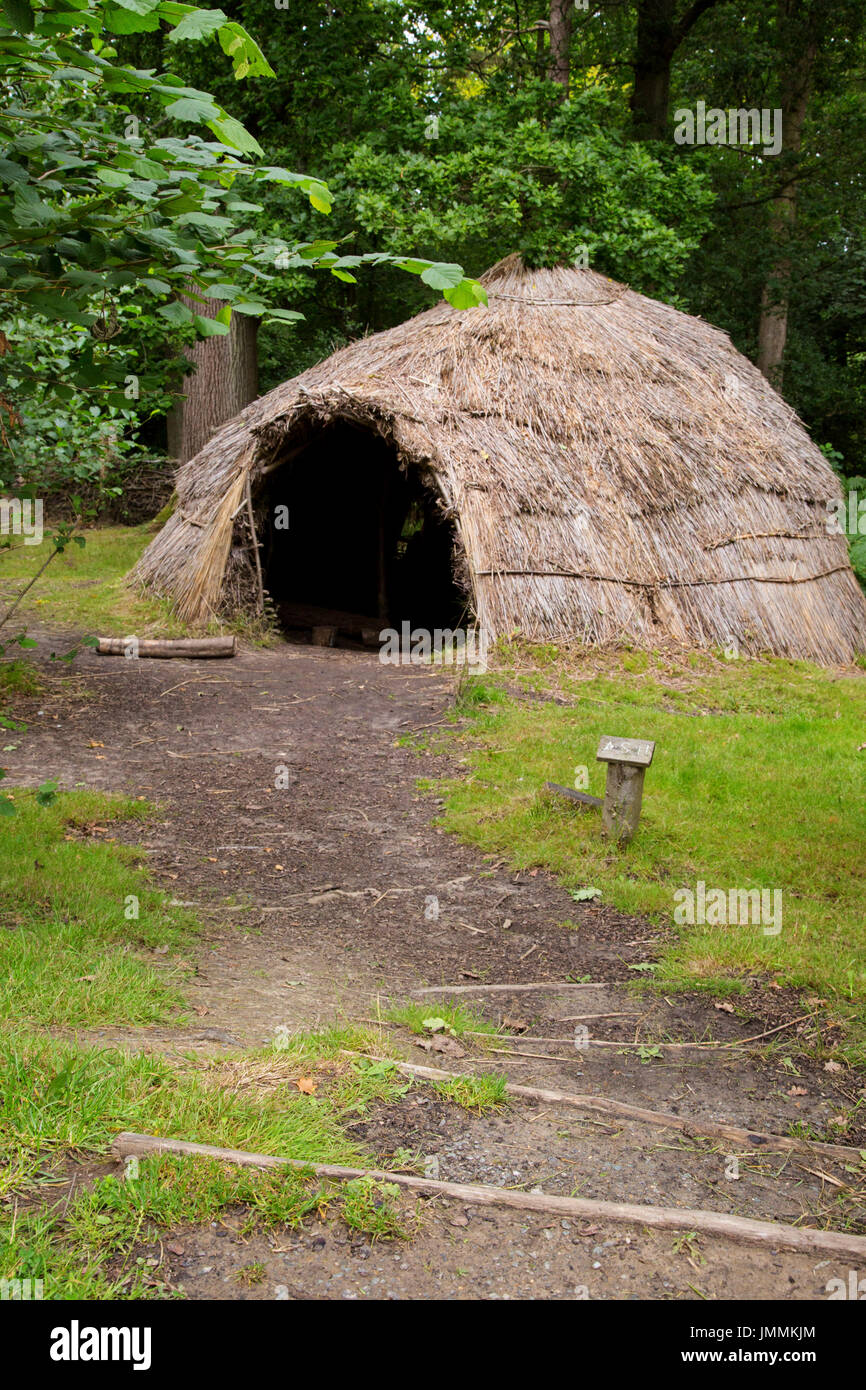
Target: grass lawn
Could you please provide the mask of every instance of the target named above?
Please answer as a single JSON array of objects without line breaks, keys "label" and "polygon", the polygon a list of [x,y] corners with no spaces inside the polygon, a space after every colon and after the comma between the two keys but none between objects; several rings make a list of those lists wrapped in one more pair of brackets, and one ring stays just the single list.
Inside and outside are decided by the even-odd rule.
[{"label": "grass lawn", "polygon": [[[672,943],[663,945],[652,977],[667,989],[696,987],[721,992],[745,988],[746,976],[757,973],[822,994],[866,1027],[866,749],[866,674],[854,668],[841,672],[785,661],[729,661],[699,654],[678,665],[637,651],[567,661],[553,649],[507,650],[503,669],[465,684],[458,711],[469,720],[447,734],[442,751],[457,752],[467,767],[466,777],[428,784],[447,798],[441,825],[484,850],[506,854],[515,867],[543,866],[555,872],[568,889],[599,888],[606,903],[669,926],[673,921],[676,890],[690,887],[782,890],[782,928],[777,935],[765,935],[760,925],[679,925]],[[594,759],[601,735],[647,738],[656,742],[655,758],[646,778],[641,826],[630,847],[617,851],[600,837],[598,812],[585,812],[543,791],[544,781],[583,786],[580,768],[586,768],[590,792],[603,796],[605,768]]]},{"label": "grass lawn", "polygon": [[9,792],[16,814],[2,817],[0,870],[0,1020],[72,1028],[120,1022],[138,1024],[159,1021],[181,1006],[182,965],[155,970],[143,953],[156,948],[177,953],[190,942],[193,928],[189,916],[167,906],[165,896],[150,884],[136,851],[112,840],[112,822],[144,819],[153,809],[143,802],[81,790],[62,794],[51,806],[39,806],[32,791]]},{"label": "grass lawn", "polygon": [[[149,522],[135,527],[93,527],[83,531],[85,546],[73,543],[54,558],[24,600],[7,629],[11,636],[17,617],[33,622],[62,623],[95,635],[147,635],[183,636],[188,629],[172,614],[168,601],[147,597],[128,588],[124,579],[154,535]],[[49,555],[52,545],[47,535],[38,546],[18,546],[0,553],[0,609],[11,603]]]}]

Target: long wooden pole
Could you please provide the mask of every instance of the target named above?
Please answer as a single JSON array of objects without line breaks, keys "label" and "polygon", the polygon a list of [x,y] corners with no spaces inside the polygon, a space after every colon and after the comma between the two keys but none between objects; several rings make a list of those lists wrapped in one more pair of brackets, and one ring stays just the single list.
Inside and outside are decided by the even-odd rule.
[{"label": "long wooden pole", "polygon": [[262,570],[252,500],[250,475],[248,471],[245,483],[245,498],[251,534],[257,581],[258,599],[258,610],[260,614],[264,614],[264,591]]},{"label": "long wooden pole", "polygon": [[[506,1083],[507,1094],[544,1103],[565,1105],[588,1112],[610,1115],[658,1127],[675,1129],[688,1134],[720,1138],[756,1151],[782,1150],[805,1153],[860,1164],[859,1150],[849,1147],[744,1129],[722,1122],[702,1118],[686,1117],[651,1110],[603,1097]],[[416,1075],[429,1080],[465,1080],[466,1075],[435,1068],[373,1056],[373,1060],[392,1061],[397,1069],[408,1075]]]},{"label": "long wooden pole", "polygon": [[866,1237],[758,1220],[702,1210],[656,1207],[511,1190],[489,1186],[452,1183],[385,1171],[326,1164],[319,1164],[123,1131],[116,1139],[112,1148],[118,1159],[161,1153],[198,1157],[266,1169],[291,1168],[326,1178],[346,1180],[365,1178],[391,1183],[423,1195],[449,1197],[477,1206],[496,1206],[671,1230],[687,1230],[781,1250],[821,1253],[860,1259],[866,1258]]}]

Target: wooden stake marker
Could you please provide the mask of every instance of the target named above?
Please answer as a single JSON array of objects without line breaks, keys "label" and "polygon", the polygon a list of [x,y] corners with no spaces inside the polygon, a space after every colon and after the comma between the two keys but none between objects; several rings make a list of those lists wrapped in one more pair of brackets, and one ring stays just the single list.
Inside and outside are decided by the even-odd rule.
[{"label": "wooden stake marker", "polygon": [[640,816],[645,772],[652,762],[655,746],[655,742],[604,736],[600,741],[596,759],[607,764],[607,774],[605,794],[602,810],[602,832],[622,845],[628,844],[635,834]]}]

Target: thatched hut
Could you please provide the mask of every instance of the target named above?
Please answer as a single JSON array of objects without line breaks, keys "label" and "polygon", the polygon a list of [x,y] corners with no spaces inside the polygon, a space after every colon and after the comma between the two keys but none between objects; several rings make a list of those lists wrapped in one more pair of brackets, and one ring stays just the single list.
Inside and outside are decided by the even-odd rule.
[{"label": "thatched hut", "polygon": [[493,636],[519,632],[532,639],[653,644],[666,637],[691,645],[726,645],[827,662],[845,662],[866,648],[866,603],[848,562],[844,537],[828,528],[828,503],[840,494],[836,478],[792,411],[721,331],[590,271],[565,268],[530,271],[510,256],[484,276],[490,305],[458,313],[444,302],[401,325],[354,343],[258,400],[226,425],[177,475],[178,508],[140,560],[134,579],[175,600],[180,614],[193,621],[261,600],[262,592],[298,611],[345,610],[382,622],[453,623],[462,608]]}]

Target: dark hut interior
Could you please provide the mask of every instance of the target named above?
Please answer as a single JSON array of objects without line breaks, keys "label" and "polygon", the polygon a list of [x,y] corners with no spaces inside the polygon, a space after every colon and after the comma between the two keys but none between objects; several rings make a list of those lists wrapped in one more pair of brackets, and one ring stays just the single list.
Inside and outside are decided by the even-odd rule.
[{"label": "dark hut interior", "polygon": [[294,640],[314,640],[328,645],[379,646],[379,630],[409,622],[413,628],[453,628],[459,626],[467,601],[455,578],[455,535],[453,525],[443,514],[434,491],[417,469],[401,468],[395,449],[379,434],[338,419],[314,431],[303,445],[288,448],[285,462],[270,470],[256,508],[263,519],[261,538],[264,583],[286,634]]}]

